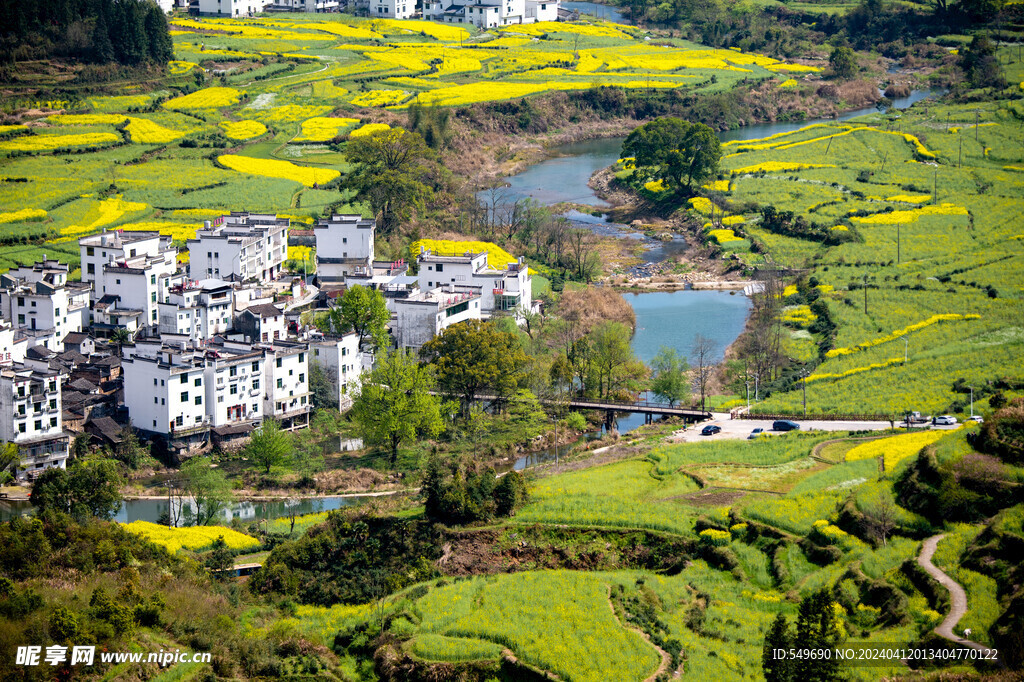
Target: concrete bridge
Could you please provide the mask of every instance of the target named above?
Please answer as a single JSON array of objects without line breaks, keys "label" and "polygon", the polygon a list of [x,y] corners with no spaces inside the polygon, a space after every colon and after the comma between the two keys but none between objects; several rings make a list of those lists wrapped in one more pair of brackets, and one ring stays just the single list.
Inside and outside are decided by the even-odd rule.
[{"label": "concrete bridge", "polygon": [[[690,407],[670,406],[666,403],[647,401],[624,402],[575,398],[564,399],[538,398],[538,402],[546,406],[562,406],[575,409],[602,410],[606,412],[606,423],[610,426],[613,422],[615,412],[627,412],[645,414],[645,423],[652,423],[656,415],[683,417],[687,421],[694,422],[709,419],[713,416],[711,412],[701,410],[697,407]],[[478,401],[492,402],[498,399],[498,396],[478,394],[473,398]]]}]

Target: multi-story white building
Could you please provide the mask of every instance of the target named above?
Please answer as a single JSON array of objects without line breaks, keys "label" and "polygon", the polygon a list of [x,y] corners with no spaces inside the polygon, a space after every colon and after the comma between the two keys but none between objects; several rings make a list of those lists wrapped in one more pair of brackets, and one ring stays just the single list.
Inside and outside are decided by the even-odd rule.
[{"label": "multi-story white building", "polygon": [[332,388],[332,400],[337,400],[337,408],[343,411],[350,408],[355,397],[359,391],[362,372],[362,358],[359,349],[360,338],[353,332],[339,337],[325,337],[312,339],[310,345],[310,363],[318,364]]},{"label": "multi-story white building", "polygon": [[424,19],[456,24],[472,24],[483,29],[519,24],[552,21],[558,20],[559,0],[548,1],[542,0],[475,0],[471,2],[461,3],[456,0],[424,0],[422,13]]},{"label": "multi-story white building", "polygon": [[171,250],[161,252],[155,256],[146,255],[105,263],[97,274],[93,296],[93,326],[98,334],[107,334],[114,328],[121,326],[130,327],[132,323],[125,320],[137,320],[138,329],[149,329],[155,331],[159,328],[159,303],[166,300],[170,289],[184,281],[184,276],[177,272],[176,251]]},{"label": "multi-story white building", "polygon": [[232,329],[234,305],[233,287],[228,283],[218,280],[204,280],[199,282],[187,280],[171,288],[165,296],[165,300],[158,303],[160,334],[173,334],[188,337],[192,343],[208,340],[219,334],[224,334]]},{"label": "multi-story white building", "polygon": [[186,241],[190,254],[189,271],[191,278],[198,280],[207,279],[233,279],[238,281],[253,280],[264,282],[276,279],[280,276],[287,253],[287,232],[290,220],[272,215],[243,212],[232,212],[197,231],[195,239]]},{"label": "multi-story white building", "polygon": [[532,293],[532,281],[528,268],[522,261],[508,264],[504,270],[491,269],[488,265],[486,252],[475,254],[469,252],[460,256],[441,256],[424,249],[418,256],[420,289],[428,291],[436,287],[450,285],[479,287],[481,294],[481,316],[485,319],[497,315],[512,314],[518,323],[522,322],[524,313],[533,310]]},{"label": "multi-story white building", "polygon": [[61,381],[65,378],[56,372],[30,368],[19,364],[13,364],[0,370],[0,441],[13,443],[18,446],[21,458],[16,474],[18,480],[31,480],[44,470],[51,467],[65,468],[68,455],[70,438],[63,430],[62,418]]},{"label": "multi-story white building", "polygon": [[205,378],[206,365],[204,352],[184,348],[173,349],[156,344],[137,344],[132,355],[121,360],[125,402],[134,428],[169,439],[184,438],[207,431],[211,421],[207,414],[207,404]]},{"label": "multi-story white building", "polygon": [[317,276],[321,282],[342,283],[348,275],[364,277],[373,272],[375,225],[374,219],[364,219],[358,215],[333,215],[328,219],[322,219],[314,227],[316,243]]},{"label": "multi-story white building", "polygon": [[34,330],[28,345],[44,345],[52,350],[59,351],[63,348],[62,341],[68,332],[81,331],[87,321],[89,284],[68,283],[69,267],[55,260],[44,260],[33,265],[13,268],[0,276],[0,314],[10,322],[14,329]]},{"label": "multi-story white building", "polygon": [[284,339],[287,335],[287,320],[284,312],[275,305],[267,303],[251,306],[240,312],[237,318],[236,325],[238,332],[242,334],[251,342],[272,342]]},{"label": "multi-story white building", "polygon": [[252,16],[263,11],[265,5],[271,4],[265,0],[198,0],[199,14],[229,17],[239,17]]},{"label": "multi-story white building", "polygon": [[413,16],[416,10],[416,0],[370,0],[369,11],[371,17],[381,18],[402,19],[407,19]]},{"label": "multi-story white building", "polygon": [[247,422],[261,422],[265,416],[263,396],[266,390],[264,375],[264,359],[263,352],[248,345],[225,342],[207,347],[205,373],[207,396],[207,415],[213,428],[217,428]]},{"label": "multi-story white building", "polygon": [[23,334],[13,328],[7,320],[0,319],[0,366],[10,366],[14,363],[19,363],[24,361],[26,351],[28,347],[28,338]]},{"label": "multi-story white building", "polygon": [[309,360],[309,347],[304,343],[279,341],[278,342],[259,344],[265,357],[265,373],[264,412],[267,417],[272,417],[280,421],[283,428],[292,429],[307,426],[309,421],[310,401],[308,364]]},{"label": "multi-story white building", "polygon": [[124,261],[141,256],[156,257],[166,252],[176,253],[171,245],[171,237],[155,231],[143,231],[105,230],[101,233],[79,238],[81,269],[81,281],[95,284],[104,264]]},{"label": "multi-story white building", "polygon": [[398,347],[417,349],[449,326],[470,319],[480,319],[482,310],[481,296],[479,287],[449,285],[395,300],[396,317],[392,332]]}]

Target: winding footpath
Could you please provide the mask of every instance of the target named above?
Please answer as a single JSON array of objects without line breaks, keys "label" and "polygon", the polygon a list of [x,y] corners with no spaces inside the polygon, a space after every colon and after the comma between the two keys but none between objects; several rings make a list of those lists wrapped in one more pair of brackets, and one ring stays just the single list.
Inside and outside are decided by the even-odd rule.
[{"label": "winding footpath", "polygon": [[967,596],[961,585],[956,582],[932,563],[932,558],[937,548],[938,543],[944,538],[946,534],[939,534],[926,539],[923,543],[917,562],[923,569],[949,591],[951,606],[950,611],[944,619],[934,630],[938,635],[956,644],[985,652],[990,651],[989,647],[956,635],[953,628],[967,612]]}]

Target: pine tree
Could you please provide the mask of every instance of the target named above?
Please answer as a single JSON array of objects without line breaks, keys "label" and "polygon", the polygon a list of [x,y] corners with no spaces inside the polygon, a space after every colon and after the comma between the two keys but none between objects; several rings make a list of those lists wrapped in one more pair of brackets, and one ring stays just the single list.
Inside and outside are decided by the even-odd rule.
[{"label": "pine tree", "polygon": [[787,650],[793,646],[793,640],[788,621],[783,614],[779,613],[771,625],[765,637],[762,655],[762,664],[763,672],[766,682],[791,682],[795,679],[794,660],[774,655],[776,650]]}]

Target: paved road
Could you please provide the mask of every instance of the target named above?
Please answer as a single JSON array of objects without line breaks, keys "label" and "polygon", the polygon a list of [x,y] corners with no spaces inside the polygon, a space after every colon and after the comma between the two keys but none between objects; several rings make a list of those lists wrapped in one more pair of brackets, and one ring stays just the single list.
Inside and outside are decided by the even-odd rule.
[{"label": "paved road", "polygon": [[951,604],[950,612],[934,631],[942,637],[954,643],[981,651],[990,651],[986,646],[963,638],[955,634],[953,629],[967,611],[967,598],[964,589],[956,582],[932,563],[932,558],[937,548],[938,543],[946,534],[939,534],[925,540],[917,560],[919,565],[949,591]]},{"label": "paved road", "polygon": [[[728,413],[715,413],[714,419],[690,426],[684,431],[676,432],[672,439],[677,441],[684,442],[724,439],[746,439],[754,428],[761,428],[775,435],[782,435],[782,432],[771,432],[773,420],[739,419],[730,419]],[[812,429],[826,431],[880,430],[890,428],[890,423],[886,421],[869,421],[861,422],[839,421],[798,421],[802,430]],[[700,430],[709,423],[722,427],[721,433],[711,436],[700,436]]]},{"label": "paved road", "polygon": [[[679,430],[669,439],[679,442],[689,442],[720,439],[746,439],[755,428],[760,428],[772,435],[780,435],[784,433],[772,431],[773,420],[741,419],[731,419],[729,413],[713,413],[713,419],[699,423],[695,426],[689,425],[685,431]],[[839,431],[877,431],[891,428],[890,421],[806,421],[797,419],[802,430]],[[710,424],[716,425],[722,428],[721,433],[710,436],[700,436],[700,429]],[[949,426],[933,426],[929,424],[914,425],[914,429],[919,430],[929,428],[939,430],[954,430],[960,427],[960,424]],[[899,429],[904,426],[900,421],[895,424]]]}]

